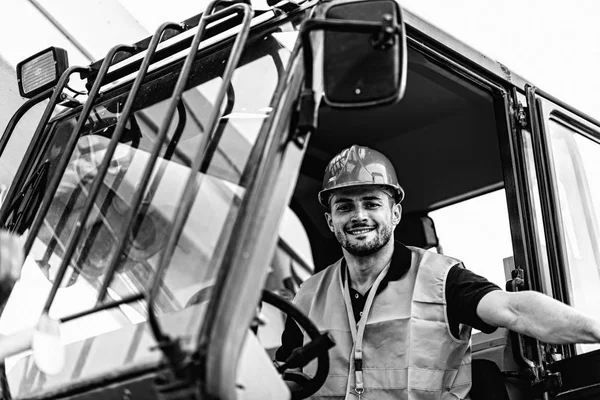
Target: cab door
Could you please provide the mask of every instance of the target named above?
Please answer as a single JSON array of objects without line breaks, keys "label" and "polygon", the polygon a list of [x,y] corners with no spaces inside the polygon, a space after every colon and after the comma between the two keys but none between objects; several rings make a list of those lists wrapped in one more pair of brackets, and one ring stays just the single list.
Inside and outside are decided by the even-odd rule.
[{"label": "cab door", "polygon": [[[544,237],[539,241],[545,253],[549,293],[556,298],[595,318],[600,319],[600,122],[580,113],[550,96],[532,87],[526,89],[532,160],[531,178],[537,182],[536,204],[539,214],[539,235]],[[553,392],[556,399],[597,399],[600,395],[600,345],[575,345],[571,346],[545,346],[545,365],[549,374],[555,377],[553,385],[548,385],[549,393]]]}]

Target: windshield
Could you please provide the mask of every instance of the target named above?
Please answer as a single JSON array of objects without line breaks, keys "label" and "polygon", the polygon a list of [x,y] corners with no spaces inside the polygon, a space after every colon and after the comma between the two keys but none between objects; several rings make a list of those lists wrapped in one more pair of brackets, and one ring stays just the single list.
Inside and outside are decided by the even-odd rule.
[{"label": "windshield", "polygon": [[[219,51],[198,62],[191,76],[191,86],[185,93],[169,129],[166,141],[143,198],[143,204],[132,235],[123,239],[124,221],[165,113],[178,71],[171,68],[157,75],[143,87],[114,156],[71,260],[63,260],[63,256],[122,109],[127,93],[103,101],[93,108],[80,135],[50,207],[26,260],[20,281],[15,287],[0,321],[0,332],[5,333],[18,331],[35,325],[46,301],[60,265],[67,262],[68,268],[50,307],[50,317],[69,321],[60,325],[63,343],[75,342],[148,319],[146,301],[139,301],[79,318],[72,317],[95,306],[100,288],[106,277],[106,269],[116,255],[116,245],[123,240],[128,241],[106,295],[107,302],[147,291],[152,284],[161,253],[165,246],[184,185],[190,173],[189,166],[205,133],[205,128],[219,88],[228,51]],[[270,114],[273,95],[290,53],[272,34],[249,41],[229,88],[216,134],[217,145],[209,149],[204,163],[196,175],[199,188],[156,299],[155,310],[159,313],[171,313],[199,301],[207,300],[206,292],[216,277],[221,252],[232,235],[232,228],[249,182],[253,179],[252,152],[260,143],[260,131]],[[39,196],[55,173],[58,160],[79,116],[74,114],[61,119],[49,126],[43,150],[29,174],[29,189]],[[16,365],[13,359],[7,363],[7,369],[20,370],[9,375],[11,390],[21,396],[36,391],[33,385],[21,381],[28,366]],[[20,215],[19,230],[26,238],[33,216]],[[135,361],[131,358],[117,362],[124,366]],[[93,373],[100,373],[103,366],[93,365]]]}]

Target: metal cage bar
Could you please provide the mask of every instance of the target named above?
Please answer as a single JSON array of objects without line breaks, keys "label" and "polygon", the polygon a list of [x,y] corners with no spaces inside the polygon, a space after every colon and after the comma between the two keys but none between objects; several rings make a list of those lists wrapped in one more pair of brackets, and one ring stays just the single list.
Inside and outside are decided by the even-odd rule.
[{"label": "metal cage bar", "polygon": [[241,57],[241,53],[249,33],[251,20],[253,13],[251,8],[246,4],[237,3],[212,14],[219,0],[211,2],[201,20],[192,44],[192,50],[186,58],[169,107],[170,112],[164,119],[162,129],[168,128],[175,106],[180,100],[188,78],[201,38],[207,24],[234,13],[243,13],[243,19],[240,31],[233,45],[223,76],[223,80],[206,127],[206,132],[200,143],[196,154],[190,168],[190,172],[182,193],[166,247],[161,254],[159,264],[148,297],[148,320],[158,342],[166,340],[154,313],[154,302],[161,284],[164,272],[170,261],[188,215],[194,202],[198,186],[196,179],[197,172],[202,164],[206,150],[216,128],[221,111],[221,105],[225,97],[226,89],[230,83],[235,69]]},{"label": "metal cage bar", "polygon": [[97,305],[90,309],[83,311],[61,318],[60,317],[60,322],[64,323],[69,321],[89,315],[94,313],[100,311],[108,310],[126,304],[132,303],[136,301],[140,301],[144,299],[145,295],[142,293],[137,293],[137,294],[126,296],[118,300],[113,301],[108,303]]}]

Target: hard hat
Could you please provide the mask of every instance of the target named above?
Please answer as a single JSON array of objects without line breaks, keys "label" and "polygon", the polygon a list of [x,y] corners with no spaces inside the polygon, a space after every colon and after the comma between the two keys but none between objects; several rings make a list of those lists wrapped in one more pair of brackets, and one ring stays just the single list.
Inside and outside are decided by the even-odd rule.
[{"label": "hard hat", "polygon": [[330,161],[325,171],[322,188],[318,195],[319,202],[325,207],[329,208],[329,198],[333,191],[342,188],[373,185],[381,186],[390,189],[397,202],[401,202],[404,197],[404,191],[398,182],[395,170],[389,159],[381,153],[367,147],[354,145],[349,148],[343,150]]}]

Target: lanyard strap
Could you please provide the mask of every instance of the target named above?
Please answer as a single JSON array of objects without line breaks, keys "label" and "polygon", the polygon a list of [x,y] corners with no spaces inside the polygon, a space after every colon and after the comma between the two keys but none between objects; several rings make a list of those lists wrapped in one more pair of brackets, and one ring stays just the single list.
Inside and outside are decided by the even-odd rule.
[{"label": "lanyard strap", "polygon": [[[378,288],[381,282],[386,275],[389,269],[391,263],[389,262],[379,274],[372,286],[366,301],[360,321],[357,325],[354,316],[353,309],[350,297],[350,291],[348,283],[349,270],[346,269],[345,279],[341,283],[346,310],[354,344],[355,386],[355,392],[360,395],[364,392],[364,386],[362,370],[362,345],[364,333],[368,316]],[[340,273],[340,280],[342,279]]]}]

